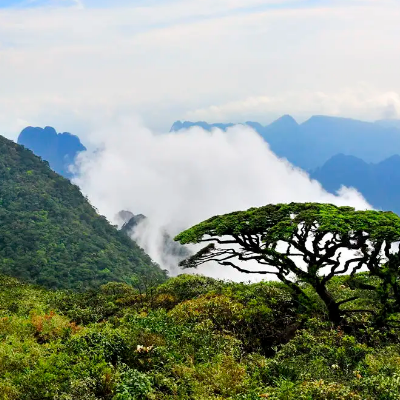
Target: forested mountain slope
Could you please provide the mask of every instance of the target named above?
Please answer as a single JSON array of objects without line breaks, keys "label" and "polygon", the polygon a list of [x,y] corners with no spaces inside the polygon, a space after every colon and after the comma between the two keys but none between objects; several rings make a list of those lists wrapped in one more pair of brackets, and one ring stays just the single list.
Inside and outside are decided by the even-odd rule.
[{"label": "forested mountain slope", "polygon": [[108,223],[105,217],[100,216],[80,192],[79,188],[51,170],[47,162],[43,161],[29,150],[0,136],[0,272],[51,288],[67,288],[82,289],[94,287],[110,281],[120,281],[135,274],[162,281],[165,277],[165,273],[151,261],[150,257],[124,234]]}]

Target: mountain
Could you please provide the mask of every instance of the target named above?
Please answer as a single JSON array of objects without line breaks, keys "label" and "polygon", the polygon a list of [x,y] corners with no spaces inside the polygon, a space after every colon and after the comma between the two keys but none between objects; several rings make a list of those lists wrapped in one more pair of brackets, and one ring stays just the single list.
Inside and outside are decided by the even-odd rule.
[{"label": "mountain", "polygon": [[[173,240],[172,236],[164,229],[161,233],[161,241],[159,245],[159,248],[162,264],[168,266],[170,270],[176,269],[180,261],[191,256],[192,254],[187,247]],[[121,231],[130,237],[134,235],[136,229],[140,223],[148,221],[147,217],[142,214],[133,215],[133,214],[128,211],[120,211],[118,215],[122,218],[122,215],[127,216],[130,214],[132,214],[131,218],[123,224]]]},{"label": "mountain", "polygon": [[124,234],[109,224],[105,217],[98,215],[76,186],[50,169],[48,163],[35,156],[31,151],[0,136],[0,272],[15,277],[51,288],[64,288],[79,289],[92,288],[111,281],[121,281],[135,274],[144,277],[152,276],[157,280],[165,280],[165,273],[152,261],[148,255]]},{"label": "mountain", "polygon": [[[143,221],[147,219],[147,217],[142,214],[140,214],[134,215],[135,214],[129,212],[132,216],[124,223],[121,229],[121,231],[127,234],[131,234],[138,225]],[[126,210],[124,215],[129,216],[128,212],[126,212]],[[121,215],[124,211],[122,211],[118,214]]]},{"label": "mountain", "polygon": [[85,146],[83,146],[78,137],[69,133],[57,133],[55,129],[47,126],[43,129],[38,127],[27,127],[21,132],[18,138],[17,143],[24,146],[32,151],[43,159],[49,162],[50,166],[54,171],[67,178],[71,178],[73,175],[69,170],[69,166],[73,164],[78,153],[86,150]]},{"label": "mountain", "polygon": [[[315,116],[300,125],[300,131],[298,132],[300,145],[291,147],[288,159],[295,165],[299,166],[306,170],[320,166],[331,157],[339,153],[350,154],[360,158],[368,162],[379,162],[395,153],[400,152],[400,129],[382,127],[376,124],[351,119],[321,116]],[[280,146],[281,153],[285,150],[286,144]],[[271,136],[265,138],[273,143]]]},{"label": "mountain", "polygon": [[174,132],[185,129],[188,129],[192,127],[197,126],[202,128],[208,131],[210,131],[214,128],[218,128],[224,130],[235,125],[236,124],[230,123],[225,124],[221,123],[209,124],[208,123],[203,121],[193,122],[186,121],[182,122],[180,121],[176,121],[172,126],[170,130],[170,132]]},{"label": "mountain", "polygon": [[400,215],[400,155],[395,155],[377,164],[367,163],[357,157],[339,154],[331,158],[321,167],[310,173],[311,178],[318,180],[327,191],[334,193],[343,185],[358,189],[373,207],[384,210],[392,210]]},{"label": "mountain", "polygon": [[117,221],[119,227],[121,227],[128,222],[134,217],[134,214],[132,212],[125,210],[121,210],[120,213],[119,211],[115,217],[116,222]]},{"label": "mountain", "polygon": [[377,124],[384,127],[392,127],[400,129],[400,119],[382,119],[384,120],[379,120],[375,122]]},{"label": "mountain", "polygon": [[[345,118],[322,116],[314,116],[300,125],[290,115],[285,115],[267,126],[263,126],[256,122],[246,121],[245,125],[252,127],[269,143],[272,151],[280,157],[286,158],[293,164],[307,171],[313,170],[321,166],[332,157],[339,153],[350,154],[367,162],[377,163],[393,155],[400,152],[400,125],[394,120],[374,123]],[[208,124],[204,122],[178,122],[173,124],[171,130],[176,131],[194,126],[200,126],[208,130],[216,127],[225,130],[234,124]]]}]

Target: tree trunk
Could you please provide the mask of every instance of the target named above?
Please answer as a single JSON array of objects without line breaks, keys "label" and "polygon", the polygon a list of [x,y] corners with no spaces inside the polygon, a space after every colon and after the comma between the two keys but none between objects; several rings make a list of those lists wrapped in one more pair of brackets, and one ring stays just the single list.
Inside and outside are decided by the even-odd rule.
[{"label": "tree trunk", "polygon": [[329,320],[336,326],[340,325],[342,318],[339,306],[332,296],[327,290],[325,285],[319,283],[318,282],[314,288],[319,296],[325,304],[327,308]]},{"label": "tree trunk", "polygon": [[287,285],[292,292],[293,296],[294,296],[296,301],[300,304],[305,305],[304,302],[310,302],[310,300],[306,294],[304,292],[299,286],[299,285],[291,281],[281,274],[277,274],[277,276],[281,281]]},{"label": "tree trunk", "polygon": [[[325,285],[319,282],[315,282],[310,283],[327,307],[329,320],[336,326],[340,325],[342,318],[339,306],[332,296],[328,291]],[[299,286],[295,283],[285,278],[281,273],[276,276],[283,282],[291,289],[294,296],[298,303],[304,305],[304,301],[311,301],[308,297]]]}]

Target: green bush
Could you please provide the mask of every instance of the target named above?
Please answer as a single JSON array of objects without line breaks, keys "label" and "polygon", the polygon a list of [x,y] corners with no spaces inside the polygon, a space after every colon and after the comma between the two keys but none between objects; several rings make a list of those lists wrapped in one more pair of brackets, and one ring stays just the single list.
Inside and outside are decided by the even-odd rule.
[{"label": "green bush", "polygon": [[126,368],[120,375],[119,381],[116,385],[115,390],[115,394],[112,400],[143,400],[148,399],[153,391],[152,383],[150,378],[145,374],[133,369]]},{"label": "green bush", "polygon": [[[323,308],[308,310],[295,303],[285,288],[275,283],[238,284],[188,276],[181,276],[141,294],[129,285],[118,283],[107,284],[98,290],[76,294],[68,292],[49,292],[5,277],[0,290],[0,399],[13,400],[113,400],[117,399],[182,400],[216,400],[297,399],[400,400],[400,348],[398,332],[393,328],[378,329],[368,322],[355,321],[350,330],[348,320],[343,328],[334,329],[325,319]],[[132,304],[132,297],[140,295],[139,301]]]}]

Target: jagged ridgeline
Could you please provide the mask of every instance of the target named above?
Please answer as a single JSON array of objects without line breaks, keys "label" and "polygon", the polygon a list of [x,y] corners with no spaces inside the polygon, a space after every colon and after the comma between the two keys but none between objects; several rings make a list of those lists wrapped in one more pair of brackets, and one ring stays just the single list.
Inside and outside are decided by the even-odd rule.
[{"label": "jagged ridgeline", "polygon": [[53,288],[89,289],[111,281],[122,281],[136,275],[140,278],[162,281],[166,278],[165,272],[160,269],[141,248],[124,234],[108,223],[105,217],[99,215],[81,193],[78,187],[51,170],[47,162],[43,161],[29,150],[0,136],[0,272],[30,282]]}]

